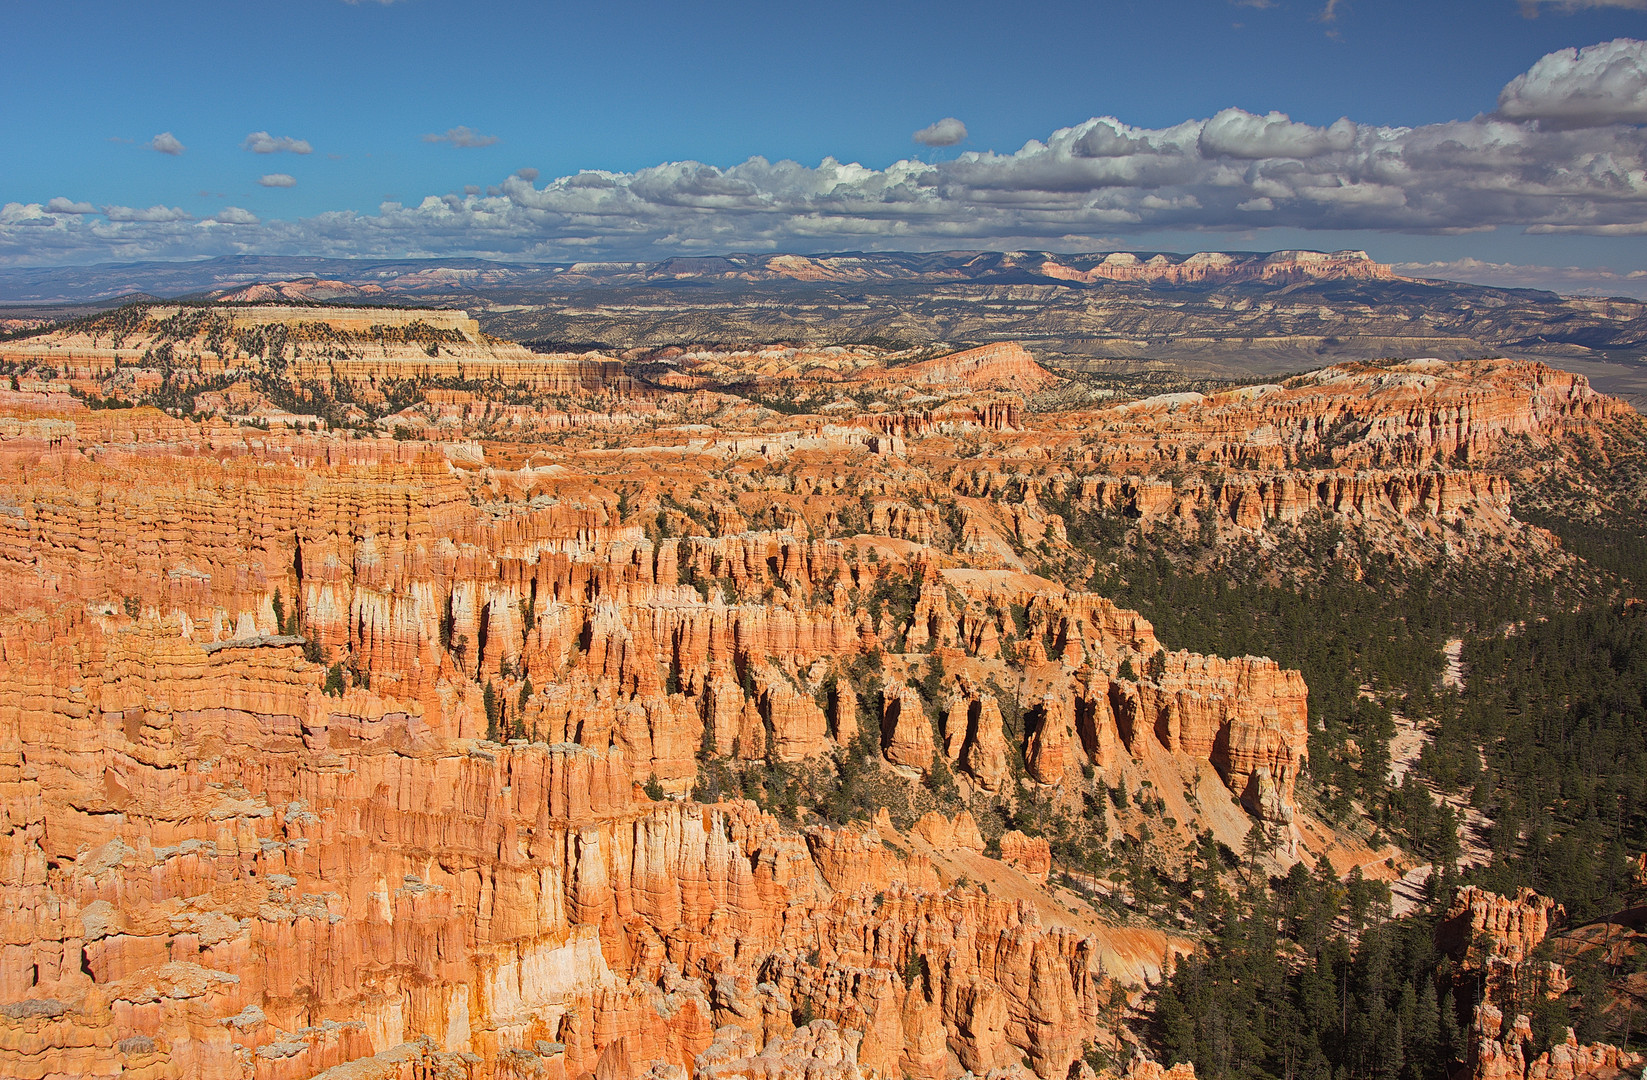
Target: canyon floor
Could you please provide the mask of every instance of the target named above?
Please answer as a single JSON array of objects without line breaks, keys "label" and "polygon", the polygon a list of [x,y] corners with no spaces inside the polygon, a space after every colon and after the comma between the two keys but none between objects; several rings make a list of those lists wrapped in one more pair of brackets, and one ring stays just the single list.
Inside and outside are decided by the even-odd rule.
[{"label": "canyon floor", "polygon": [[[0,1075],[345,1078],[1024,1077],[1153,1076],[1149,989],[1206,937],[1212,890],[1303,868],[1325,880],[1392,885],[1433,860],[1411,837],[1380,826],[1353,776],[1376,756],[1348,705],[1270,657],[1196,652],[1109,593],[1138,586],[1143,557],[1169,551],[1183,576],[1241,565],[1258,585],[1506,564],[1551,587],[1587,574],[1582,557],[1521,514],[1523,498],[1579,454],[1643,437],[1639,415],[1577,374],[1531,359],[1353,360],[1272,381],[1153,389],[1047,365],[1015,341],[951,351],[924,343],[532,351],[455,310],[291,306],[278,294],[265,303],[133,305],[0,345],[0,1007]],[[1462,971],[1509,970],[1552,931],[1543,899],[1464,892],[1452,904]],[[1457,695],[1468,673],[1437,639],[1426,652],[1436,693]],[[1514,1048],[1483,1029],[1469,1068],[1506,1077]],[[1587,1076],[1640,1065],[1626,1050],[1577,1046]],[[1369,677],[1366,706],[1407,713],[1398,690]],[[1425,748],[1416,716],[1392,753],[1409,769]]]}]

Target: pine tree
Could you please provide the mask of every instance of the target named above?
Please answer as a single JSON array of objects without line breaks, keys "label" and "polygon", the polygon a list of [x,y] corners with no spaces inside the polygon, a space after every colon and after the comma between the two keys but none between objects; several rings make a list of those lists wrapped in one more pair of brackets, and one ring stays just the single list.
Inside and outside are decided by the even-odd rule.
[{"label": "pine tree", "polygon": [[489,679],[483,690],[483,707],[487,723],[487,740],[493,742],[500,742],[501,730],[501,712],[494,684]]}]

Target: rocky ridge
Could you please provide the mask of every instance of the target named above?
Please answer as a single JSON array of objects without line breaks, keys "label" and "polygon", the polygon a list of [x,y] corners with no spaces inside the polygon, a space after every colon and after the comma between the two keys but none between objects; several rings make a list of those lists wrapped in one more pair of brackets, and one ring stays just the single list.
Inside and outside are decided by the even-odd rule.
[{"label": "rocky ridge", "polygon": [[[165,296],[206,293],[223,302],[306,302],[440,292],[460,286],[469,290],[686,281],[756,283],[938,284],[994,280],[1075,282],[1120,281],[1172,284],[1258,280],[1288,283],[1309,279],[1393,279],[1391,270],[1360,251],[1201,252],[1189,255],[1161,252],[1078,253],[953,251],[932,253],[858,252],[811,255],[773,254],[679,257],[656,262],[611,261],[518,265],[471,259],[386,261],[267,257],[228,258],[185,264],[129,265],[112,274],[97,268],[13,272],[4,276],[6,300],[81,299],[140,291]],[[102,279],[118,280],[112,290]]]},{"label": "rocky ridge", "polygon": [[218,306],[143,305],[79,320],[40,336],[0,344],[0,360],[12,366],[50,366],[72,384],[132,390],[153,389],[179,378],[218,389],[254,373],[274,375],[298,407],[307,399],[304,384],[343,380],[371,399],[384,400],[378,382],[413,380],[425,386],[471,379],[500,381],[545,393],[588,390],[620,375],[616,364],[595,359],[546,357],[483,333],[467,312],[417,308],[295,306],[256,303]]},{"label": "rocky ridge", "polygon": [[1034,279],[1087,283],[1107,281],[1172,285],[1237,283],[1241,282],[1290,283],[1309,280],[1394,280],[1390,267],[1371,260],[1364,251],[1242,253],[1200,252],[1190,255],[1121,252],[1067,255],[1026,252],[950,252],[922,257],[864,253],[813,256],[787,255],[743,255],[672,258],[659,263],[578,263],[561,269],[554,280],[567,284],[611,284],[663,280],[760,282],[775,281],[850,283],[885,282],[943,282]]}]

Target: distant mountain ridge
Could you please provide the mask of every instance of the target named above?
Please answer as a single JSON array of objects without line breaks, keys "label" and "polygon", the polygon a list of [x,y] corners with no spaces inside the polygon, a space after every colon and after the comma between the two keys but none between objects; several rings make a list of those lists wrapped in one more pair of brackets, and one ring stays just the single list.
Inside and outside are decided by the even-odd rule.
[{"label": "distant mountain ridge", "polygon": [[1292,250],[1271,252],[1199,252],[1188,256],[1163,252],[1120,252],[1069,254],[1030,252],[854,253],[807,256],[791,254],[678,257],[655,263],[574,263],[557,280],[612,284],[667,280],[768,281],[849,283],[1058,282],[1085,284],[1112,282],[1177,285],[1190,284],[1216,285],[1252,281],[1279,284],[1311,280],[1394,280],[1392,268],[1374,261],[1363,251],[1322,252]]},{"label": "distant mountain ridge", "polygon": [[1552,292],[1403,277],[1359,251],[1049,253],[1045,252],[951,251],[683,256],[656,261],[520,264],[474,259],[357,260],[290,256],[239,256],[189,262],[0,270],[0,330],[15,334],[127,302],[161,297],[247,303],[449,307],[471,311],[484,331],[543,352],[608,352],[702,345],[741,347],[780,342],[817,346],[860,342],[959,349],[1017,340],[1059,370],[1093,374],[1158,366],[1203,377],[1264,377],[1309,369],[1333,360],[1397,357],[1533,356],[1586,373],[1603,389],[1639,404],[1647,400],[1647,302],[1628,298],[1564,297]]},{"label": "distant mountain ridge", "polygon": [[1188,255],[1159,251],[1064,254],[1030,251],[856,252],[810,255],[780,253],[674,257],[654,262],[580,262],[556,264],[515,264],[476,259],[353,260],[296,256],[230,256],[191,262],[152,262],[0,270],[0,304],[91,302],[136,293],[173,297],[295,284],[307,279],[328,287],[326,300],[347,296],[350,286],[368,294],[446,294],[474,289],[565,288],[698,282],[709,284],[1066,284],[1220,285],[1251,282],[1275,285],[1334,280],[1395,281],[1392,269],[1360,251],[1322,252],[1291,250],[1272,252],[1199,252]]}]

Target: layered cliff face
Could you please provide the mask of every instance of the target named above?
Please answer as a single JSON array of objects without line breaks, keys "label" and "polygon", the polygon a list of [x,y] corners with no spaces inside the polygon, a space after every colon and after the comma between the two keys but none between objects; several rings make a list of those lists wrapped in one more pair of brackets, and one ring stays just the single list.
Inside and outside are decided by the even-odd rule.
[{"label": "layered cliff face", "polygon": [[[540,356],[517,344],[482,334],[475,320],[462,311],[368,307],[300,307],[252,304],[218,307],[138,306],[80,320],[43,336],[0,345],[0,363],[49,366],[83,387],[118,391],[173,386],[216,390],[225,380],[252,378],[273,394],[311,400],[306,383],[344,381],[366,401],[383,398],[379,384],[407,380],[431,385],[468,380],[491,380],[545,394],[595,389],[619,373],[617,364],[597,358]],[[288,293],[277,290],[268,299],[285,299]]]},{"label": "layered cliff face", "polygon": [[[1234,850],[1260,821],[1292,858],[1323,859],[1331,832],[1300,809],[1296,786],[1308,766],[1308,691],[1299,674],[1260,657],[1222,658],[1175,650],[1148,622],[1053,570],[1076,553],[1063,512],[1099,511],[1162,527],[1268,531],[1315,514],[1394,520],[1530,545],[1503,478],[1483,462],[1505,439],[1575,439],[1615,409],[1579,381],[1530,365],[1342,371],[1259,392],[1044,417],[1009,389],[1045,375],[1021,350],[999,348],[905,364],[921,377],[900,386],[884,356],[812,378],[829,412],[789,413],[714,388],[630,397],[620,380],[576,399],[491,401],[482,385],[427,387],[453,419],[412,440],[186,419],[150,409],[18,410],[0,420],[0,784],[5,785],[0,1070],[27,1074],[303,1077],[356,1062],[363,1075],[675,1077],[684,1074],[950,1077],[1017,1066],[1061,1080],[1109,1021],[1115,979],[1134,984],[1185,942],[1148,927],[1115,924],[1067,887],[1071,846],[1143,821],[1162,850],[1208,833]],[[563,418],[522,438],[503,412]]]},{"label": "layered cliff face", "polygon": [[[736,389],[805,398],[831,393],[817,402],[825,412],[852,407],[852,398],[869,394],[920,399],[923,405],[939,399],[993,390],[1033,393],[1059,384],[1062,380],[1039,364],[1019,343],[1008,342],[919,359],[927,350],[888,351],[864,347],[805,348],[785,345],[756,350],[670,348],[640,352],[630,370],[653,385],[673,390]],[[972,401],[933,413],[930,405],[915,415],[929,423],[947,414],[965,423],[967,405],[978,411],[969,419],[979,421],[978,414],[1022,404],[1018,401],[991,402],[982,410]],[[886,428],[902,435],[905,429],[894,424]]]},{"label": "layered cliff face", "polygon": [[1100,940],[1046,920],[1037,906],[995,899],[887,846],[878,831],[787,830],[746,803],[707,807],[645,799],[620,748],[517,742],[501,747],[452,738],[462,705],[391,700],[362,690],[330,697],[295,639],[263,637],[215,647],[190,640],[181,621],[92,615],[16,620],[0,638],[7,697],[0,711],[7,746],[7,869],[6,1070],[90,1077],[152,1067],[156,1074],[301,1076],[423,1036],[496,1067],[510,1051],[540,1053],[571,1077],[595,1069],[616,1045],[639,1066],[657,1059],[687,1068],[732,1026],[763,1046],[814,1015],[867,1034],[855,1058],[881,1075],[934,1075],[950,1051],[983,1070],[1025,1054],[1043,1076],[1062,1076],[1092,1029],[1103,984]]},{"label": "layered cliff face", "polygon": [[1076,433],[1067,445],[1090,453],[1092,460],[1127,472],[1152,464],[1200,465],[1243,470],[1287,470],[1309,465],[1343,470],[1458,469],[1487,458],[1513,438],[1565,436],[1629,412],[1627,405],[1595,392],[1584,377],[1538,364],[1493,359],[1446,364],[1435,359],[1378,364],[1343,364],[1295,377],[1280,384],[1249,386],[1217,394],[1179,393],[1147,398],[1096,413],[1071,415],[1061,426]]},{"label": "layered cliff face", "polygon": [[1056,376],[1040,366],[1022,346],[1015,342],[986,346],[924,361],[884,373],[883,379],[938,383],[951,382],[961,384],[973,390],[1004,389],[1032,393],[1058,381]]},{"label": "layered cliff face", "polygon": [[1268,284],[1284,284],[1315,280],[1348,280],[1387,281],[1396,278],[1389,266],[1372,261],[1364,251],[1347,250],[1331,253],[1307,251],[1277,251],[1261,257],[1202,251],[1181,259],[1158,254],[1145,258],[1129,252],[1114,252],[1084,270],[1050,259],[1040,267],[1040,272],[1049,277],[1081,282],[1114,281],[1175,285],[1262,282]]}]

